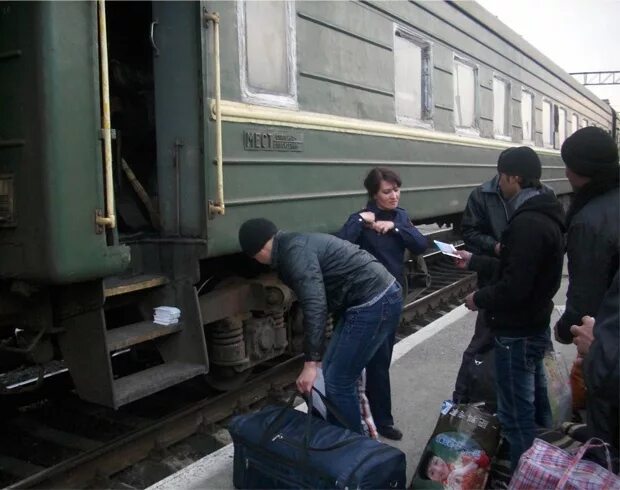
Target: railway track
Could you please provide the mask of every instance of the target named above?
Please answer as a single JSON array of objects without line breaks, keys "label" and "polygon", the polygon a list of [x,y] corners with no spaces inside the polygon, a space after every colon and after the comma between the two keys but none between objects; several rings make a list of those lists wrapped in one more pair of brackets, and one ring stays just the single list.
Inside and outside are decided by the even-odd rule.
[{"label": "railway track", "polygon": [[[192,380],[159,393],[116,411],[80,401],[73,395],[67,393],[28,405],[4,416],[0,426],[0,436],[3,442],[0,452],[0,486],[11,488],[144,488],[229,442],[225,427],[227,420],[233,414],[256,409],[265,404],[283,399],[292,388],[303,361],[301,356],[281,358],[254,375],[240,388],[221,394],[210,392],[200,380]],[[475,275],[455,269],[450,259],[439,254],[428,254],[428,268],[432,281],[429,287],[408,296],[403,309],[403,317],[397,340],[420,329],[462,302],[462,297],[475,286]]]}]

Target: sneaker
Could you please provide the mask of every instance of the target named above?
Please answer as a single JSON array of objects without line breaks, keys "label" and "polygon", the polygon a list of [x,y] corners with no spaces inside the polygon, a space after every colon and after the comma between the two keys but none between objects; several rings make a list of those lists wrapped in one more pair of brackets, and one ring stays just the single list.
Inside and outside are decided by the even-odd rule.
[{"label": "sneaker", "polygon": [[380,435],[388,439],[395,440],[401,440],[403,436],[402,432],[398,429],[393,426],[377,426],[377,430]]}]

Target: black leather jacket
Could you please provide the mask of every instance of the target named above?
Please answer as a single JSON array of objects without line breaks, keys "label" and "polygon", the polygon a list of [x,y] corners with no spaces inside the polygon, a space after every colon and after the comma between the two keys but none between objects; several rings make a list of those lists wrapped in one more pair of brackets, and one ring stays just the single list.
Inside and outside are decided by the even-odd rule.
[{"label": "black leather jacket", "polygon": [[304,352],[306,361],[321,361],[324,350],[325,328],[329,313],[341,313],[349,307],[360,305],[368,301],[384,291],[396,280],[372,255],[349,242],[330,235],[317,233],[295,233],[279,232],[274,238],[272,253],[272,267],[277,270],[282,281],[293,290],[301,306],[304,317]]},{"label": "black leather jacket", "polygon": [[475,254],[495,256],[494,249],[496,244],[500,241],[501,235],[507,226],[508,218],[507,210],[498,188],[498,175],[474,189],[470,195],[461,221],[461,231],[467,250]]},{"label": "black leather jacket", "polygon": [[573,338],[569,328],[574,324],[580,325],[583,315],[595,315],[619,265],[620,234],[619,229],[620,201],[618,187],[598,196],[587,203],[571,220],[568,230],[567,247],[569,282],[565,312],[557,324],[558,338],[564,343],[571,343]]}]

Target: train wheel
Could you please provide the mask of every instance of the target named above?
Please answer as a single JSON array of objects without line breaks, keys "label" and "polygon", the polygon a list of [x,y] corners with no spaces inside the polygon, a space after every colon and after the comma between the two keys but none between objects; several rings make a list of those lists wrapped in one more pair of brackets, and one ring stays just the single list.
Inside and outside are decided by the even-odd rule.
[{"label": "train wheel", "polygon": [[236,371],[232,368],[228,367],[214,366],[212,365],[209,373],[205,375],[206,383],[211,387],[219,391],[231,391],[238,388],[245,383],[253,370],[249,369],[241,372]]}]

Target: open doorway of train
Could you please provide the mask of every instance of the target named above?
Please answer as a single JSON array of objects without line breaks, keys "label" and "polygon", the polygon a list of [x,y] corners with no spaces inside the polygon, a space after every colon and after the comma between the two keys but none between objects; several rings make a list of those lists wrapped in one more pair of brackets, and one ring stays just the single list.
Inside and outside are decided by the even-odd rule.
[{"label": "open doorway of train", "polygon": [[121,241],[137,235],[155,234],[159,229],[157,168],[153,52],[149,35],[152,19],[152,2],[106,2],[106,19],[107,23],[111,121],[115,136],[113,142],[114,180],[118,228]]}]

